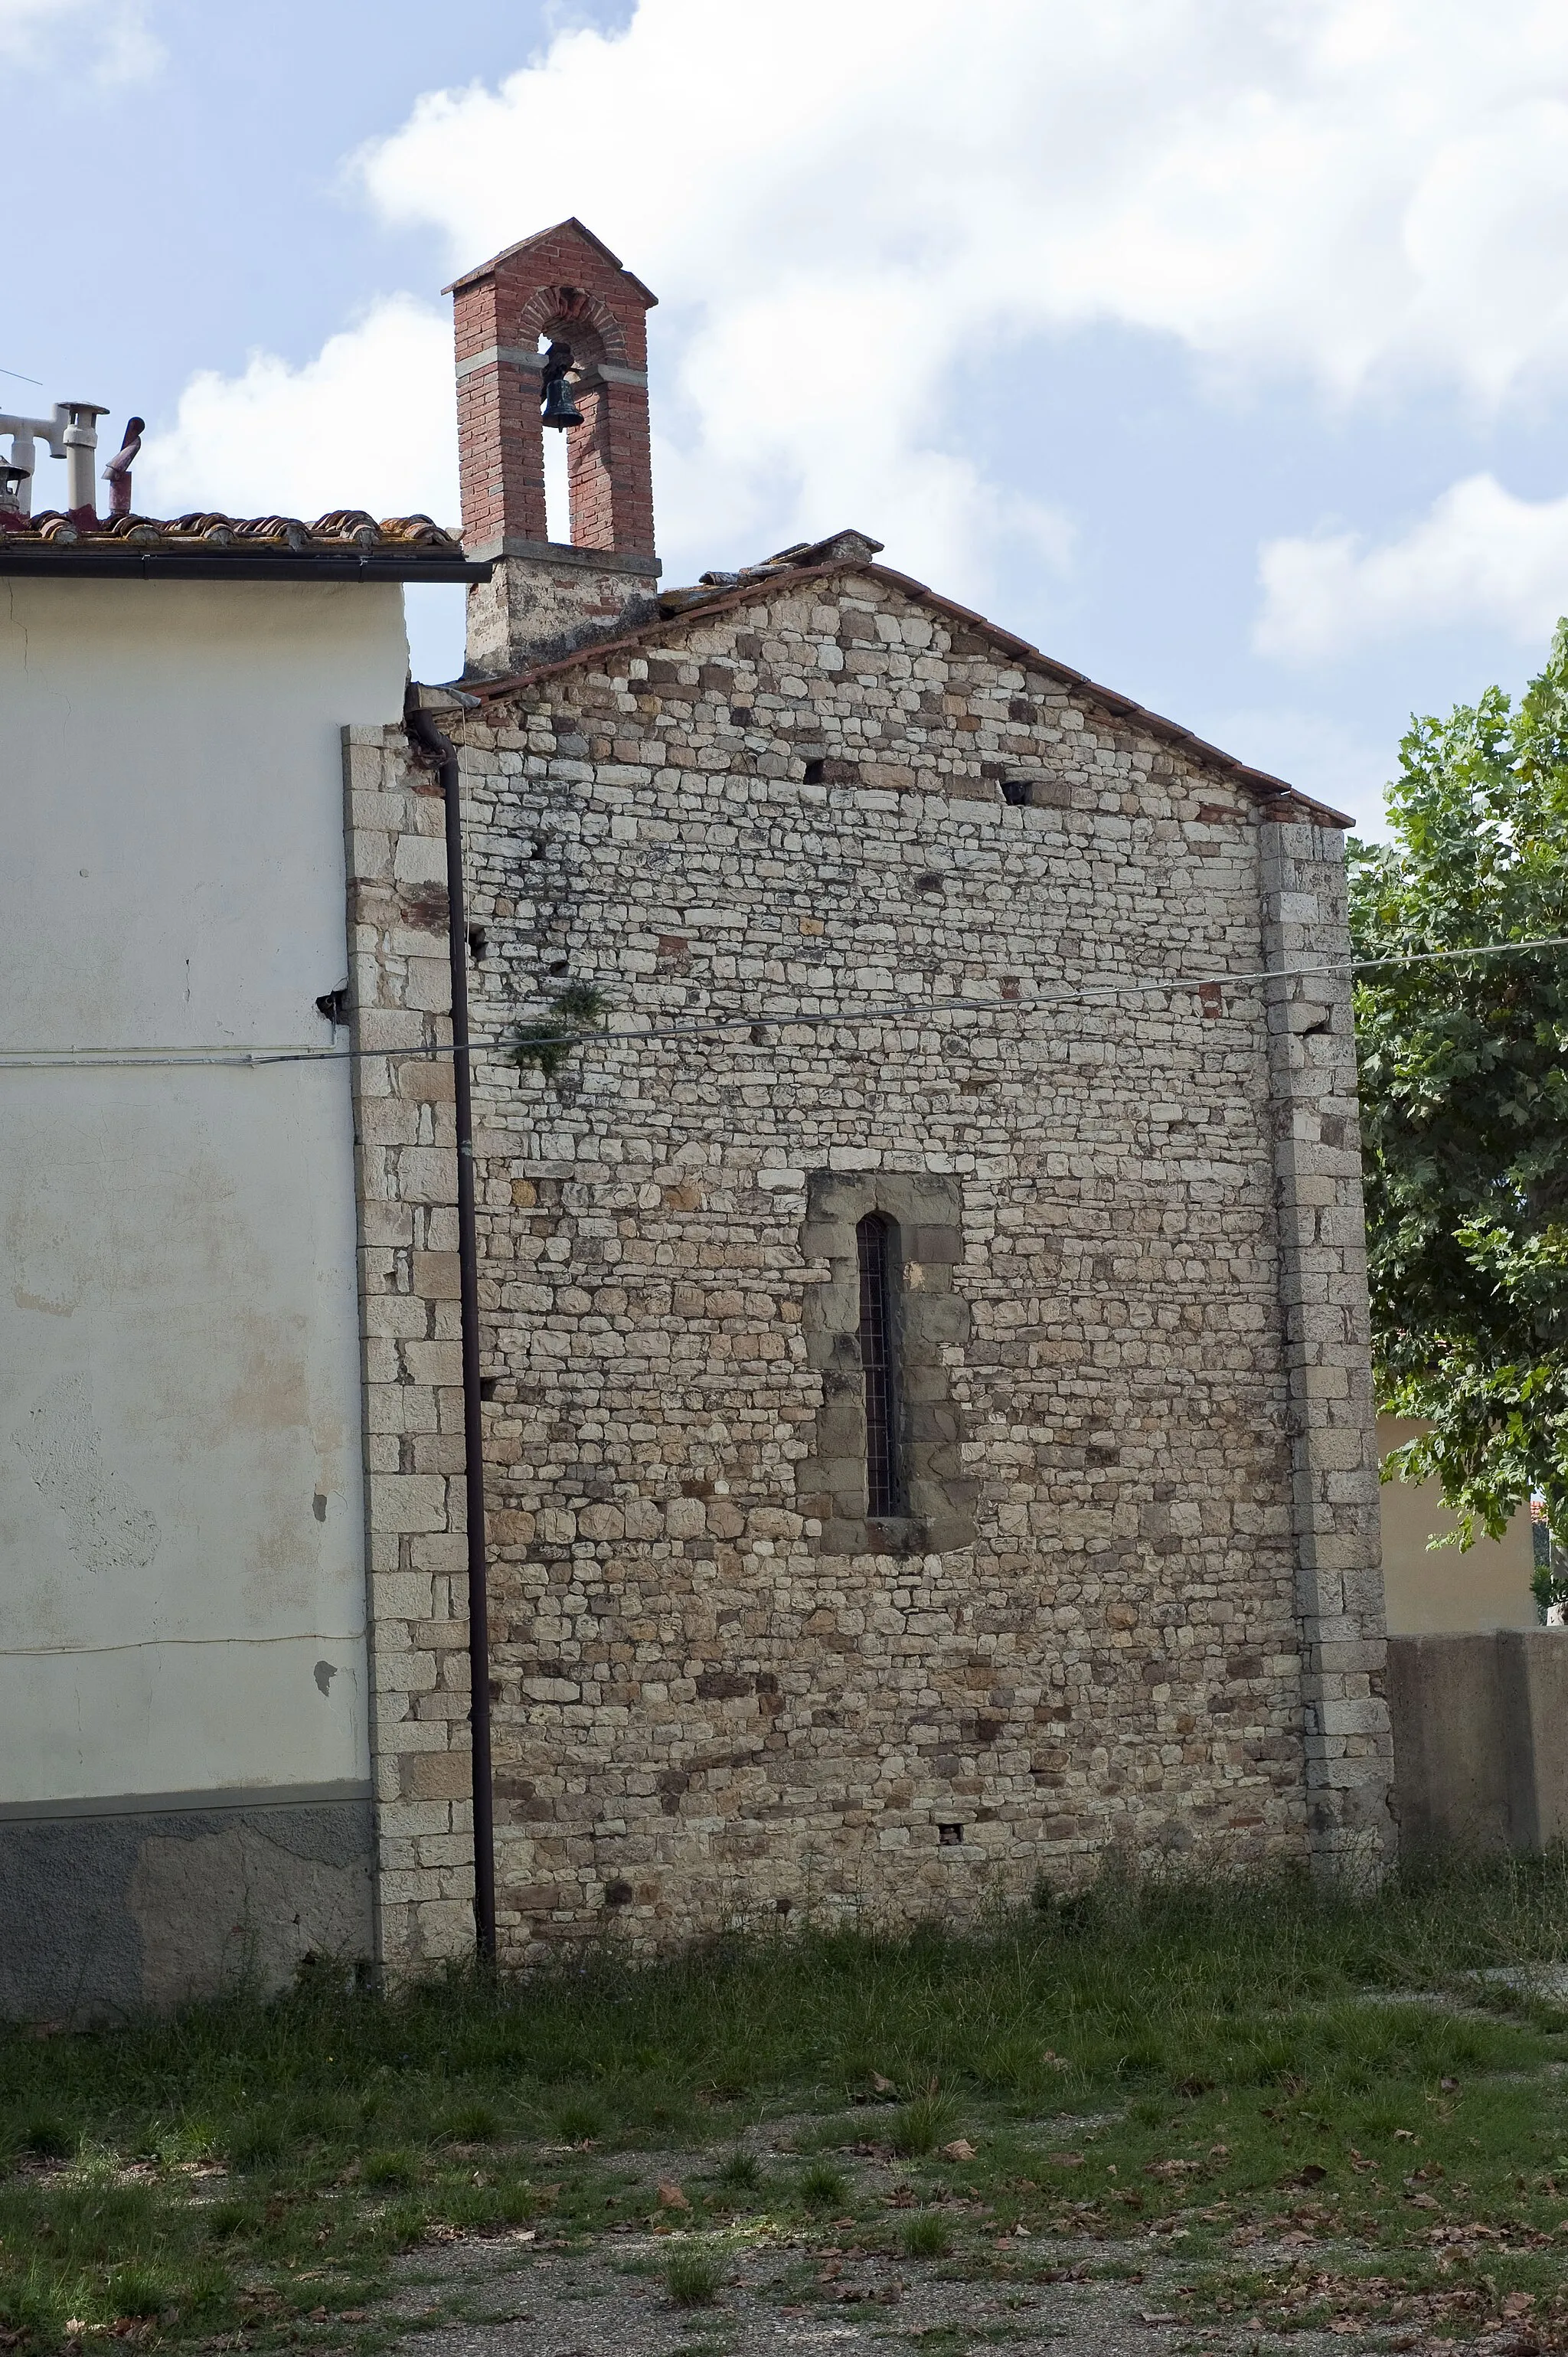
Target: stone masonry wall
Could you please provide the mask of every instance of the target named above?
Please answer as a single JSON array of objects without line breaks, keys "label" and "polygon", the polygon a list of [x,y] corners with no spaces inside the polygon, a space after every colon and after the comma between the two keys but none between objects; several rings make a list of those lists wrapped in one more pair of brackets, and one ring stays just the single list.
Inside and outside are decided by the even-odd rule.
[{"label": "stone masonry wall", "polygon": [[[1314,1200],[1303,1083],[1276,1045],[1262,985],[1267,845],[1288,837],[1227,774],[1111,715],[870,567],[800,579],[550,675],[462,722],[476,1029],[499,1044],[477,1063],[501,1942],[513,1957],[613,1920],[649,1943],[776,1911],[963,1912],[986,1893],[1081,1878],[1109,1847],[1246,1860],[1382,1835],[1387,1729],[1373,1687],[1381,1597],[1366,1530],[1355,1180],[1335,1165],[1336,1206]],[[960,1209],[940,1265],[955,1309],[939,1352],[973,1542],[831,1551],[805,1480],[824,1400],[806,1308],[834,1265],[812,1256],[807,1211],[826,1173],[940,1179]],[[461,1891],[457,1809],[438,1827],[395,1815],[392,1792],[437,1725],[413,1703],[384,1722],[388,1904],[438,1911]],[[449,1465],[422,1531],[375,1543],[379,1578],[429,1578],[441,1646],[416,1641],[413,1586],[397,1590],[408,1651],[445,1710],[435,1663],[461,1641]],[[552,1082],[498,1049],[568,981],[596,985],[611,1013]],[[366,1228],[369,1275],[414,1311],[437,1203],[395,1196]],[[1315,953],[1342,952],[1342,909],[1329,892],[1270,907]],[[388,1058],[386,1172],[442,1114],[408,1102]],[[380,899],[371,962],[424,957]],[[390,1480],[419,1480],[418,1432],[391,1432],[380,1422]],[[1313,1118],[1344,1120],[1344,1044]],[[1326,874],[1337,867],[1337,838],[1306,829]],[[383,780],[388,859],[404,858]],[[669,1028],[729,1017],[715,1036]]]}]

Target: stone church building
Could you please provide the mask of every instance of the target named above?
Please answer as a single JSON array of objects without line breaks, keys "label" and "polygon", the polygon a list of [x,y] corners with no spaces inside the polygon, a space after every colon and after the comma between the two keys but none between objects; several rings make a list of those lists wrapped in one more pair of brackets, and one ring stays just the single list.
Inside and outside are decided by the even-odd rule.
[{"label": "stone church building", "polygon": [[[0,1313],[0,2012],[70,2016],[194,1992],[241,1967],[280,1981],[310,1948],[416,1969],[474,1941],[468,1580],[486,1571],[497,1947],[513,1962],[609,1927],[644,1947],[738,1923],[953,1915],[1129,1860],[1383,1859],[1395,1838],[1342,842],[1347,821],[909,578],[851,527],[686,588],[660,587],[650,461],[645,288],[581,223],[566,221],[456,282],[463,544],[424,518],[222,518],[96,517],[80,471],[65,511],[29,511],[20,445],[1,474],[0,732],[30,787],[0,891],[6,1276]],[[468,582],[464,679],[404,694],[402,580]],[[548,537],[543,436],[559,421],[569,459],[570,542]],[[467,980],[474,1152],[460,1157],[453,988]]]},{"label": "stone church building", "polygon": [[[465,550],[495,569],[471,591],[467,700],[426,696],[462,764],[474,1055],[499,1947],[515,1956],[612,1920],[648,1942],[808,1910],[908,1918],[1083,1877],[1115,1846],[1137,1859],[1382,1855],[1391,1843],[1391,1773],[1341,817],[1085,678],[889,565],[855,529],[660,595],[650,477],[643,285],[573,221],[503,253],[456,284]],[[469,1935],[467,1682],[451,1315],[447,1073],[419,1052],[443,1039],[440,942],[423,928],[442,811],[403,729],[360,732],[348,758],[359,1103],[381,1935],[389,1957],[441,1952]],[[571,547],[546,540],[540,390],[550,340],[572,350]]]}]

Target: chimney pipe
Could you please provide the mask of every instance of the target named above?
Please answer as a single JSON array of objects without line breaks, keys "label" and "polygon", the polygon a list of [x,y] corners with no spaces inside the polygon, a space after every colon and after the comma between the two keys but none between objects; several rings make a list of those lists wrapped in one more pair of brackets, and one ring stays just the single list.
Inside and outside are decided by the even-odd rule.
[{"label": "chimney pipe", "polygon": [[97,447],[96,418],[107,413],[105,406],[81,402],[56,404],[55,419],[64,421],[61,440],[67,472],[66,511],[74,517],[84,511],[96,518],[96,502],[94,457]]},{"label": "chimney pipe", "polygon": [[95,418],[108,413],[103,405],[79,402],[56,404],[48,420],[0,412],[0,433],[12,438],[10,470],[16,477],[16,506],[20,513],[30,514],[37,439],[43,439],[53,456],[67,462],[66,512],[96,519],[92,463],[96,447]]}]

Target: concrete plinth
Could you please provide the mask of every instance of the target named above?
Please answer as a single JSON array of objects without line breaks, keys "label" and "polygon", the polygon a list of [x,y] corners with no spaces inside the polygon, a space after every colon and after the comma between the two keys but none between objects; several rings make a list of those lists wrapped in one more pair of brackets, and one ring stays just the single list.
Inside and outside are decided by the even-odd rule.
[{"label": "concrete plinth", "polygon": [[210,1795],[199,1806],[181,1795],[132,1808],[70,1809],[0,1816],[0,2018],[81,2023],[116,2019],[144,2007],[165,2008],[243,1980],[266,1990],[286,1984],[306,1953],[342,1959],[346,1967],[372,1953],[371,1803],[367,1796],[271,1802],[250,1796]]}]

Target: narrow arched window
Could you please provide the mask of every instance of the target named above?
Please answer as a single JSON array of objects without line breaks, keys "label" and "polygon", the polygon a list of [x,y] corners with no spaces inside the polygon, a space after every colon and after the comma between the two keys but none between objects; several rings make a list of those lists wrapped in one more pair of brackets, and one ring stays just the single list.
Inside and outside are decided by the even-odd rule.
[{"label": "narrow arched window", "polygon": [[892,1221],[875,1211],[861,1219],[856,1229],[860,1292],[859,1335],[865,1389],[866,1447],[867,1514],[873,1518],[897,1515],[902,1512],[901,1419],[896,1306],[896,1282],[898,1261],[897,1231]]}]

